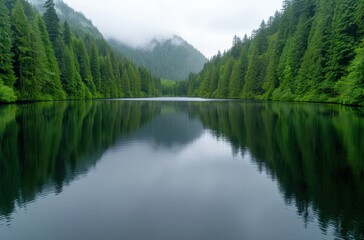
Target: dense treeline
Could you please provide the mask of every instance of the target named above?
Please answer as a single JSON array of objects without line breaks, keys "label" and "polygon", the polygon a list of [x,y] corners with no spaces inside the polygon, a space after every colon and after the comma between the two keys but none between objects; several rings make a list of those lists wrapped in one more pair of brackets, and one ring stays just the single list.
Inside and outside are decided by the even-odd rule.
[{"label": "dense treeline", "polygon": [[260,28],[252,33],[251,37],[234,37],[233,46],[228,52],[214,56],[205,66],[202,72],[196,75],[192,75],[184,82],[179,84],[177,91],[179,95],[199,96],[213,98],[233,98],[304,101],[332,102],[364,105],[364,0],[339,0],[335,1],[315,0],[285,0],[283,4],[283,10],[277,13],[266,22],[262,22]]},{"label": "dense treeline", "polygon": [[160,82],[152,77],[150,73],[144,68],[138,68],[130,62],[119,58],[104,39],[93,37],[87,34],[75,34],[66,21],[61,23],[56,13],[55,6],[53,0],[47,0],[44,5],[44,13],[42,17],[26,0],[0,0],[0,102],[76,99],[110,97],[130,97],[155,96],[159,94]]}]

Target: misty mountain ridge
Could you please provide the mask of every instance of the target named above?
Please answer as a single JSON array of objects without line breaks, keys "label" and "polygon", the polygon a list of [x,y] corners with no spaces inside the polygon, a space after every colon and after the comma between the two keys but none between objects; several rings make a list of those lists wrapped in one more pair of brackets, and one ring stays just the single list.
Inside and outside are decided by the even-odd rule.
[{"label": "misty mountain ridge", "polygon": [[[63,21],[67,20],[67,21],[71,27],[75,30],[80,31],[84,33],[92,35],[94,37],[99,38],[103,38],[103,36],[99,31],[93,24],[91,20],[89,19],[81,12],[76,11],[61,0],[54,0],[55,6],[56,11],[59,18]],[[44,13],[44,7],[45,0],[26,0],[30,3],[42,14]]]},{"label": "misty mountain ridge", "polygon": [[161,37],[152,39],[151,41],[145,44],[134,47],[122,42],[122,40],[110,39],[109,42],[120,55],[132,61],[139,66],[145,67],[151,71],[152,75],[164,79],[168,79],[177,81],[187,79],[190,73],[196,73],[200,72],[207,61],[207,58],[199,51],[181,37],[173,34],[171,37]]},{"label": "misty mountain ridge", "polygon": [[180,46],[184,44],[188,44],[189,43],[179,36],[175,35],[174,35],[170,37],[164,37],[156,38],[156,37],[151,40],[147,43],[136,47],[134,48],[148,50],[153,51],[155,47],[159,46],[157,45],[169,44],[177,46]]},{"label": "misty mountain ridge", "polygon": [[[183,80],[187,78],[190,73],[196,73],[200,72],[207,61],[206,57],[181,37],[176,35],[173,35],[169,37],[156,37],[143,45],[135,46],[131,46],[120,40],[113,39],[108,41],[118,53],[122,57],[132,61],[139,66],[145,67],[150,70],[153,76],[159,78],[175,80]],[[71,28],[76,32],[88,34],[96,38],[103,38],[103,36],[93,24],[84,14],[73,9],[61,0],[56,0],[54,1],[57,14],[62,21],[67,20]],[[45,0],[27,0],[41,13],[45,12],[44,6]]]}]

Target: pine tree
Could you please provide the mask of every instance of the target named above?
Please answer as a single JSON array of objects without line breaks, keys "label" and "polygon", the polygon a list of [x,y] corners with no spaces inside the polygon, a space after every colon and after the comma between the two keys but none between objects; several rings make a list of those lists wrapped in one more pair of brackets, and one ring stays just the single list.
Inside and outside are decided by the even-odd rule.
[{"label": "pine tree", "polygon": [[127,70],[128,72],[129,79],[131,90],[133,97],[138,97],[140,96],[141,88],[141,82],[140,75],[136,68],[133,64],[128,64]]},{"label": "pine tree", "polygon": [[295,33],[286,41],[285,47],[281,56],[277,71],[278,78],[280,86],[274,94],[281,99],[288,100],[294,100],[297,93],[296,87],[297,85],[297,76],[302,60],[307,48],[308,36],[311,26],[311,16],[307,14],[302,14],[299,19],[297,24]]},{"label": "pine tree", "polygon": [[[41,32],[37,23],[32,23],[30,30],[30,57],[31,61],[28,62],[29,72],[30,72],[29,77],[32,81],[37,87],[37,89],[28,90],[28,95],[32,95],[32,100],[54,100],[55,87],[52,71],[52,67],[48,61],[47,56],[46,50],[42,40]],[[62,91],[59,88],[58,91]]]},{"label": "pine tree", "polygon": [[218,93],[217,97],[220,98],[227,98],[229,95],[229,83],[231,76],[232,71],[234,66],[234,60],[233,58],[229,58],[225,64],[220,68],[221,73],[220,75],[221,77],[218,86]]},{"label": "pine tree", "polygon": [[116,86],[116,91],[115,96],[121,96],[122,92],[121,87],[121,81],[120,68],[120,64],[121,64],[119,60],[116,56],[112,50],[110,53],[110,59],[112,64],[111,68],[112,68],[114,78]]},{"label": "pine tree", "polygon": [[53,45],[57,42],[56,41],[60,34],[59,23],[60,21],[56,13],[54,1],[52,0],[47,0],[44,5],[45,11],[45,12],[43,16],[45,23],[46,24],[50,40],[51,41]]},{"label": "pine tree", "polygon": [[356,24],[358,27],[358,33],[359,39],[363,37],[364,37],[364,0],[358,0],[356,12],[355,10],[355,20]]},{"label": "pine tree", "polygon": [[141,90],[145,96],[152,96],[153,94],[152,95],[153,90],[152,83],[153,82],[152,78],[147,69],[142,67],[138,69],[140,73],[141,81]]},{"label": "pine tree", "polygon": [[62,34],[64,43],[68,46],[72,45],[71,44],[72,36],[71,31],[69,25],[67,21],[65,21],[63,25],[63,30]]},{"label": "pine tree", "polygon": [[45,78],[45,82],[43,88],[43,92],[52,96],[56,100],[60,100],[65,98],[65,94],[62,88],[60,77],[60,71],[56,57],[51,43],[49,39],[48,33],[44,22],[42,18],[38,15],[35,20],[35,24],[39,29],[41,36],[42,41],[46,55],[47,59],[46,63],[47,65],[47,70]]},{"label": "pine tree", "polygon": [[325,43],[328,37],[329,31],[329,27],[331,24],[332,8],[330,4],[326,1],[319,1],[319,5],[317,7],[317,14],[314,16],[312,25],[308,40],[308,44],[307,49],[303,57],[300,69],[298,73],[297,80],[297,92],[298,96],[297,100],[303,100],[307,101],[316,99],[317,100],[325,101],[322,99],[318,99],[319,94],[317,91],[320,83],[324,81],[324,67],[326,64],[327,59],[326,58],[327,50]]},{"label": "pine tree", "polygon": [[132,95],[130,87],[130,82],[128,73],[127,69],[124,69],[122,76],[121,82],[122,92],[123,92],[125,97],[132,97]]},{"label": "pine tree", "polygon": [[18,91],[18,100],[35,100],[35,95],[40,95],[41,89],[41,84],[39,84],[38,79],[34,82],[33,64],[32,64],[34,60],[31,51],[31,26],[24,12],[23,6],[20,0],[17,0],[13,9],[11,18],[12,22],[13,43],[13,47],[12,51],[14,54],[14,69],[17,80],[15,86]]},{"label": "pine tree", "polygon": [[324,69],[325,73],[325,82],[320,87],[320,95],[327,95],[329,99],[337,96],[333,86],[342,76],[346,75],[346,70],[348,65],[354,56],[354,50],[357,44],[356,40],[357,30],[358,28],[355,21],[355,13],[357,0],[337,0],[335,6],[329,37],[327,41],[327,52],[326,56],[327,60],[326,65]]},{"label": "pine tree", "polygon": [[12,45],[11,38],[11,25],[10,20],[7,9],[4,4],[4,0],[0,0],[0,82],[11,88],[12,88],[15,82],[15,77],[12,64],[12,59],[13,55],[11,52]]},{"label": "pine tree", "polygon": [[96,88],[97,92],[101,93],[101,80],[100,69],[99,58],[99,54],[95,43],[92,43],[91,47],[90,56],[90,64],[91,74]]},{"label": "pine tree", "polygon": [[100,58],[100,69],[102,85],[102,90],[101,92],[103,97],[108,97],[106,98],[113,97],[118,97],[117,95],[116,86],[116,82],[113,73],[112,65],[110,57],[110,55],[107,55],[107,56]]},{"label": "pine tree", "polygon": [[10,12],[12,12],[13,9],[16,1],[14,0],[4,0],[4,3],[6,7],[7,7]]},{"label": "pine tree", "polygon": [[77,60],[78,64],[77,64],[80,75],[82,80],[91,94],[92,95],[88,97],[96,96],[96,88],[94,83],[93,80],[90,67],[90,63],[88,55],[84,44],[82,40],[80,39],[74,39],[72,42],[72,46],[74,54]]},{"label": "pine tree", "polygon": [[354,59],[351,63],[348,69],[349,72],[347,76],[344,76],[341,80],[337,82],[335,86],[336,90],[340,93],[339,101],[344,104],[355,104],[364,105],[364,38],[359,48],[356,51],[356,55]]},{"label": "pine tree", "polygon": [[244,45],[242,46],[240,58],[235,64],[233,69],[230,81],[229,90],[229,97],[232,98],[237,98],[241,97],[241,94],[245,81],[246,72],[248,67],[248,52],[249,44],[246,42],[248,41],[246,35],[244,38],[245,40],[243,41]]}]

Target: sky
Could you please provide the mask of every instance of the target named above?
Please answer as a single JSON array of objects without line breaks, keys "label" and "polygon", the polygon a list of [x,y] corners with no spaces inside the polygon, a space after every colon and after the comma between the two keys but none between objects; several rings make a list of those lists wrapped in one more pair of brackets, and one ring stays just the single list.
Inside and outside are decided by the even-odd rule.
[{"label": "sky", "polygon": [[154,38],[166,38],[175,34],[180,36],[199,50],[207,57],[209,58],[216,54],[218,50],[223,51],[231,48],[233,37],[236,35],[242,37],[245,33],[250,35],[253,30],[258,28],[262,20],[266,20],[275,13],[276,10],[280,10],[282,5],[282,0],[103,0],[99,1],[83,0],[62,0],[76,10],[82,12],[100,31],[107,38],[115,38],[131,46],[139,46],[145,44]]}]

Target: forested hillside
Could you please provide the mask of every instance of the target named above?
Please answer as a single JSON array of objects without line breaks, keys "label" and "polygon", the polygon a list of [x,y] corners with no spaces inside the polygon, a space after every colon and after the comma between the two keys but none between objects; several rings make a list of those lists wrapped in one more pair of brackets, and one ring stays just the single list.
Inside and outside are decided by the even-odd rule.
[{"label": "forested hillside", "polygon": [[[78,33],[89,34],[97,38],[99,37],[102,38],[102,35],[99,31],[86,16],[82,13],[74,10],[61,0],[54,0],[56,12],[61,21],[67,20],[69,25],[74,31],[77,36]],[[27,0],[43,15],[45,11],[44,4],[45,0]]]},{"label": "forested hillside", "polygon": [[283,10],[277,13],[266,22],[262,22],[258,30],[254,31],[250,37],[244,36],[243,38],[235,37],[233,46],[228,52],[214,56],[211,61],[207,63],[202,72],[196,75],[191,75],[188,80],[179,84],[177,90],[178,94],[183,95],[219,98],[234,98],[326,102],[333,102],[347,104],[364,105],[364,0],[338,0],[334,1],[320,0],[286,0],[283,4]]},{"label": "forested hillside", "polygon": [[138,68],[132,63],[117,56],[107,42],[100,36],[91,35],[86,31],[73,30],[67,21],[61,21],[57,15],[53,0],[47,0],[44,5],[44,12],[41,16],[33,6],[24,0],[0,0],[0,102],[28,101],[97,98],[106,97],[129,97],[152,96],[158,95],[160,86],[159,80],[153,78],[146,68]]},{"label": "forested hillside", "polygon": [[134,48],[122,43],[119,41],[114,39],[109,41],[116,51],[126,58],[132,60],[139,66],[145,67],[150,70],[153,76],[164,79],[177,80],[183,80],[187,78],[190,73],[197,73],[201,71],[207,61],[206,57],[191,45],[178,36],[174,36],[168,39],[162,40],[155,39],[144,46]]}]

